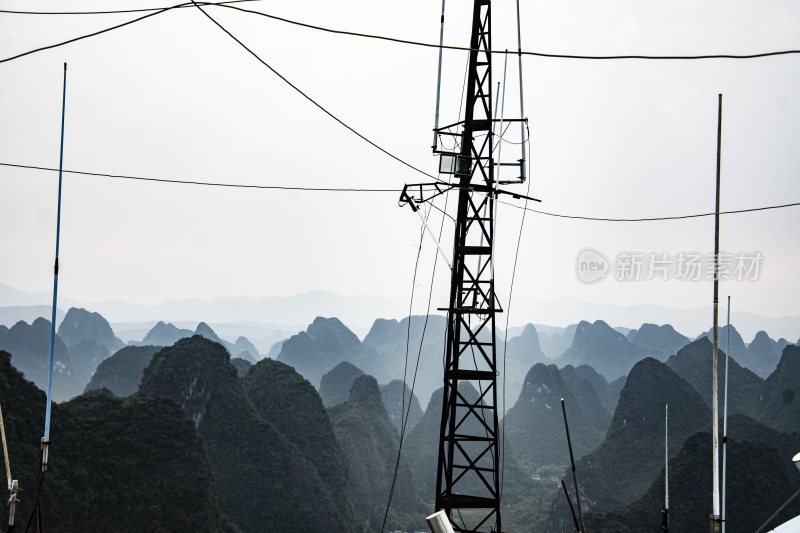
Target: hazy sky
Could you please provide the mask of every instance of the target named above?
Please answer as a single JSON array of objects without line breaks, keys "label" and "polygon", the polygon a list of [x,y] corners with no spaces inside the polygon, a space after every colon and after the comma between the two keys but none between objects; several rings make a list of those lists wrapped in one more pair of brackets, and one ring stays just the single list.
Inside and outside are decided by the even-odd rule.
[{"label": "hazy sky", "polygon": [[[381,153],[341,127],[282,82],[195,9],[177,9],[100,36],[0,64],[0,163],[58,167],[63,62],[69,63],[64,169],[159,178],[270,185],[389,188],[427,179]],[[564,214],[605,217],[652,217],[713,211],[716,150],[717,93],[723,93],[722,209],[739,209],[800,201],[800,54],[749,60],[661,61],[585,61],[528,57],[523,60],[526,111],[531,127],[532,194],[543,201],[533,208]],[[233,189],[154,183],[64,174],[60,295],[82,301],[120,299],[141,303],[210,296],[285,296],[315,288],[339,293],[407,297],[421,225],[410,209],[397,207],[397,193],[327,193]],[[437,50],[319,32],[219,7],[207,11],[287,78],[360,132],[417,167],[433,173],[438,165],[430,150],[436,83]],[[749,53],[800,48],[800,3],[793,1],[658,2],[522,1],[523,50],[591,55]],[[616,281],[615,259],[627,252],[678,255],[713,251],[713,217],[666,222],[618,223],[571,220],[527,213],[513,296],[550,299],[565,296],[592,302],[645,303],[685,308],[711,304],[712,283],[689,281]],[[722,295],[732,294],[739,308],[766,315],[796,315],[800,294],[800,207],[722,217],[722,250],[763,256],[757,281],[723,282]],[[55,237],[57,173],[0,167],[0,282],[28,291],[50,290]],[[317,25],[436,43],[441,4],[435,1],[301,1],[248,3],[240,6]],[[136,14],[80,16],[0,15],[0,54],[2,58],[132,19]],[[502,205],[498,215],[497,283],[506,296],[522,211]],[[441,123],[457,121],[466,54],[453,50],[444,54]],[[493,49],[516,48],[514,2],[495,0]],[[589,246],[611,261],[608,279],[589,285],[576,277],[576,256]],[[445,43],[467,45],[471,1],[447,2]],[[108,9],[108,2],[2,1],[2,9]],[[509,61],[506,116],[518,115],[516,59]],[[429,282],[435,245],[426,235],[418,282],[422,292]],[[440,261],[436,293],[447,293],[447,274]],[[157,2],[114,2],[115,7],[157,7]],[[502,80],[502,57],[495,58],[495,81]],[[450,247],[452,225],[447,223],[442,246]]]}]

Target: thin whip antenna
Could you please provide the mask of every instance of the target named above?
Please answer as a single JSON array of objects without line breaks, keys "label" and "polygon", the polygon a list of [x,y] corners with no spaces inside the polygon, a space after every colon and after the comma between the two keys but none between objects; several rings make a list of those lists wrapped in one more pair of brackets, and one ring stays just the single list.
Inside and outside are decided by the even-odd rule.
[{"label": "thin whip antenna", "polygon": [[661,529],[667,533],[669,530],[669,459],[668,436],[668,404],[665,404],[665,507],[662,520],[662,525]]},{"label": "thin whip antenna", "polygon": [[[502,141],[505,97],[507,62],[508,57],[506,54],[504,62],[504,67],[502,91],[499,130],[498,154],[497,161],[501,161]],[[497,231],[497,218],[498,206],[496,201],[497,197],[497,185],[499,182],[501,165],[497,165],[496,170],[496,174],[492,194],[493,197],[491,201],[492,205],[494,231],[495,235]],[[490,269],[491,269],[491,277],[494,281],[495,273],[495,264],[494,260],[495,254],[495,240],[494,235],[491,243],[492,249]]]},{"label": "thin whip antenna", "polygon": [[41,504],[42,485],[48,465],[50,424],[51,414],[55,340],[56,334],[55,325],[56,321],[59,262],[60,227],[63,172],[64,141],[66,94],[67,64],[64,62],[60,148],[59,169],[57,223],[55,255],[53,300],[52,311],[48,382],[44,434],[41,440],[40,466],[35,499],[24,531],[43,531],[43,516]]},{"label": "thin whip antenna", "polygon": [[727,453],[727,422],[728,400],[728,386],[729,366],[730,326],[730,294],[727,298],[728,303],[727,314],[725,361],[724,395],[723,420],[722,463],[722,488],[721,509],[722,533],[726,532],[726,487]]},{"label": "thin whip antenna", "polygon": [[718,94],[718,101],[717,163],[716,170],[716,192],[715,225],[714,270],[713,283],[713,340],[712,363],[712,445],[713,486],[712,501],[713,512],[711,518],[713,532],[720,532],[720,499],[719,476],[719,435],[718,420],[719,416],[718,381],[718,302],[719,280],[719,228],[720,194],[721,142],[722,94]]},{"label": "thin whip antenna", "polygon": [[443,45],[443,40],[445,4],[445,0],[442,0],[442,4],[440,26],[440,36],[438,60],[437,87],[436,93],[435,116],[435,122],[434,126],[432,150],[435,152],[437,147],[437,137],[439,125],[440,94],[441,84],[442,63]]},{"label": "thin whip antenna", "polygon": [[17,494],[19,491],[18,481],[12,479],[10,468],[10,461],[8,453],[4,422],[1,407],[0,410],[0,433],[2,436],[2,444],[4,456],[6,473],[8,482],[8,490],[9,496],[8,500],[9,514],[8,527],[7,532],[12,533],[15,529],[15,522],[16,504],[19,500]]},{"label": "thin whip antenna", "polygon": [[565,407],[565,403],[563,398],[561,398],[561,404],[567,438],[570,457],[572,473],[576,496],[576,504],[578,508],[578,512],[580,519],[580,527],[578,531],[585,532],[585,524],[581,505],[580,494],[577,480],[575,463],[574,459],[573,452]]},{"label": "thin whip antenna", "polygon": [[520,17],[519,0],[516,1],[517,21],[518,53],[519,85],[520,109],[520,118],[523,119],[520,123],[520,138],[522,142],[521,149],[521,154],[522,158],[520,168],[521,171],[520,180],[522,182],[526,181],[526,176],[525,172],[526,168],[525,164],[526,156],[526,145],[524,141],[526,132],[525,129],[525,114],[524,109],[523,86],[522,56],[521,39]]},{"label": "thin whip antenna", "polygon": [[7,477],[8,485],[8,491],[11,491],[12,487],[12,478],[10,469],[10,465],[7,447],[7,443],[6,438],[2,413],[2,409],[0,406],[0,433],[2,436],[2,444],[5,461],[5,468]]},{"label": "thin whip antenna", "polygon": [[67,65],[65,62],[64,67],[62,102],[61,132],[59,166],[57,222],[54,273],[53,301],[51,320],[51,331],[47,398],[44,433],[42,441],[44,462],[42,466],[46,468],[46,461],[47,457],[46,450],[49,441],[53,379],[54,355],[56,331],[57,293],[58,287],[60,231],[63,169],[65,113],[66,91]]}]

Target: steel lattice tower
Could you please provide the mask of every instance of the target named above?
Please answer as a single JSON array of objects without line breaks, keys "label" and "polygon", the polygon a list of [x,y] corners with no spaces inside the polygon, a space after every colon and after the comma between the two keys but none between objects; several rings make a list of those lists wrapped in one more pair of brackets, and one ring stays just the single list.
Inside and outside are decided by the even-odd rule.
[{"label": "steel lattice tower", "polygon": [[[418,205],[453,189],[458,191],[450,292],[447,310],[447,334],[444,373],[444,389],[437,467],[436,509],[446,512],[457,532],[501,532],[500,495],[500,449],[498,445],[498,404],[495,317],[501,310],[495,294],[493,253],[495,200],[500,191],[495,180],[498,163],[493,159],[494,125],[492,109],[491,0],[474,0],[464,120],[436,130],[436,139],[449,139],[461,147],[456,153],[437,150],[440,143],[435,141],[434,152],[440,155],[440,172],[454,175],[454,181],[407,185],[401,196],[401,203],[409,203],[416,212]],[[508,166],[519,166],[522,181],[524,163],[524,158]]]}]

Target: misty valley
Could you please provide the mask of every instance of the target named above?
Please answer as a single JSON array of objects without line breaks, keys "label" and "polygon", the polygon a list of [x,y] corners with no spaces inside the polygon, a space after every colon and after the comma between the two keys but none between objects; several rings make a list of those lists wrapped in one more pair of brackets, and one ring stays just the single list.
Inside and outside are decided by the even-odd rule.
[{"label": "misty valley", "polygon": [[[428,531],[424,518],[433,512],[442,406],[442,365],[446,320],[438,315],[376,320],[362,339],[337,318],[318,317],[304,329],[268,342],[253,331],[219,335],[213,322],[186,329],[162,320],[140,332],[137,340],[122,341],[103,315],[72,307],[59,323],[55,346],[52,424],[49,464],[41,495],[43,524],[51,531],[331,532]],[[668,325],[643,324],[638,329],[616,328],[601,320],[558,327],[531,324],[497,334],[499,404],[501,409],[503,529],[510,532],[574,532],[573,519],[561,485],[574,493],[561,401],[568,416],[586,529],[596,533],[658,531],[664,506],[665,406],[669,405],[670,524],[675,531],[706,531],[711,480],[711,331],[690,338]],[[720,348],[729,346],[730,358],[720,351],[719,379],[728,378],[727,502],[730,533],[755,531],[800,485],[800,474],[790,459],[800,448],[800,341],[773,339],[763,330],[747,343],[733,327],[720,329]],[[45,318],[0,327],[0,397],[11,469],[20,486],[16,523],[24,525],[34,500],[45,410],[51,323]],[[483,393],[465,381],[458,392],[473,402]],[[776,524],[800,513],[800,500],[786,508]]]}]

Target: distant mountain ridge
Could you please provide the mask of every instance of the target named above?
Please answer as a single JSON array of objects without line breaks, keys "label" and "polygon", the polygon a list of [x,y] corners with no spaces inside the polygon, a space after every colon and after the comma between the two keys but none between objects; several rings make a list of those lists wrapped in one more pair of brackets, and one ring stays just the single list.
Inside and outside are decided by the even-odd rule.
[{"label": "distant mountain ridge", "polygon": [[679,333],[669,324],[660,326],[653,324],[644,323],[638,330],[631,330],[626,337],[633,345],[638,347],[643,350],[644,355],[653,357],[663,362],[668,357],[676,353],[680,349],[690,342],[689,338]]},{"label": "distant mountain ridge", "polygon": [[[666,364],[693,386],[710,407],[712,403],[712,358],[713,346],[711,341],[702,335],[699,339],[683,347],[678,353],[667,360]],[[752,415],[755,411],[763,380],[747,368],[740,366],[734,357],[728,357],[730,368],[728,375],[728,407],[730,415],[738,413]],[[718,349],[718,381],[720,398],[723,398],[724,390],[726,357],[724,351]]]},{"label": "distant mountain ridge", "polygon": [[575,366],[586,364],[590,366],[610,380],[628,373],[635,363],[644,357],[641,350],[630,343],[626,337],[601,320],[591,323],[582,320],[577,326],[572,344],[568,350],[554,362],[560,366],[571,364]]},{"label": "distant mountain ridge", "polygon": [[[43,318],[37,318],[31,325],[21,321],[0,334],[0,350],[6,350],[12,354],[11,363],[39,388],[46,391],[48,384],[50,343],[51,339],[51,323]],[[65,401],[81,393],[85,383],[89,378],[84,368],[76,364],[67,345],[56,334],[54,346],[53,397],[56,401]]]}]

